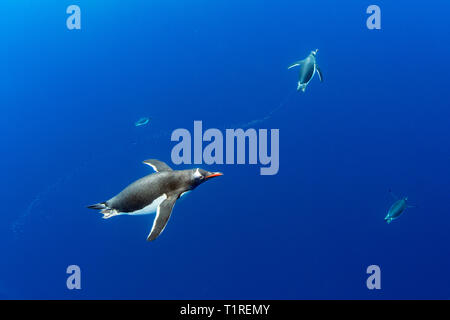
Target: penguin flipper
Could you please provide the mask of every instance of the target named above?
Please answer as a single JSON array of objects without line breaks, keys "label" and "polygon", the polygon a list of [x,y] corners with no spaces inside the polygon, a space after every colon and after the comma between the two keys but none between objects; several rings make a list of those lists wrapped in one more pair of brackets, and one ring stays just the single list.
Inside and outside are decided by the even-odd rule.
[{"label": "penguin flipper", "polygon": [[160,235],[164,229],[170,217],[172,210],[177,199],[179,195],[170,195],[158,206],[156,216],[154,220],[152,228],[148,236],[147,241],[152,241],[156,239]]},{"label": "penguin flipper", "polygon": [[320,81],[323,82],[323,75],[321,71],[321,70],[318,65],[316,65],[316,69],[319,76]]},{"label": "penguin flipper", "polygon": [[156,172],[167,171],[173,171],[167,164],[161,161],[154,159],[150,159],[143,161],[143,163],[152,167]]},{"label": "penguin flipper", "polygon": [[305,60],[299,60],[301,61],[297,61],[293,63],[293,64],[288,67],[288,69],[290,69],[294,67],[300,66],[303,62]]}]

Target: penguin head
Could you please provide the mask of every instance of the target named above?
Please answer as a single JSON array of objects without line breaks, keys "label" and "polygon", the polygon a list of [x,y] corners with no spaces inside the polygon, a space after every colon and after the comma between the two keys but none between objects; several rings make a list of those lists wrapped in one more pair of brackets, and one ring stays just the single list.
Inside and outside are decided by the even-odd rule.
[{"label": "penguin head", "polygon": [[311,54],[314,56],[316,56],[317,53],[319,49],[317,49],[312,51],[311,50]]},{"label": "penguin head", "polygon": [[192,170],[192,184],[195,188],[196,187],[204,182],[209,180],[209,179],[223,175],[223,173],[219,172],[211,172],[198,168]]}]

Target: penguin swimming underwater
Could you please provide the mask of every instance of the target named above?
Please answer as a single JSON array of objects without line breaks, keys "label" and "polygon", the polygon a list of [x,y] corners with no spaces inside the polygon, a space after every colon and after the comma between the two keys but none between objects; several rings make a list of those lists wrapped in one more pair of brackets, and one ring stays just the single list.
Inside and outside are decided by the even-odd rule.
[{"label": "penguin swimming underwater", "polygon": [[403,212],[404,212],[406,208],[410,208],[415,206],[407,205],[408,197],[402,198],[403,199],[398,199],[395,195],[391,193],[391,194],[396,200],[396,201],[390,208],[384,220],[389,224],[394,220],[398,219]]},{"label": "penguin swimming underwater", "polygon": [[298,82],[297,91],[303,90],[301,91],[305,93],[306,87],[314,76],[317,70],[320,81],[323,82],[323,75],[316,61],[316,55],[319,49],[315,49],[317,50],[312,51],[308,57],[303,60],[294,63],[287,68],[290,69],[294,67],[300,66],[299,77]]},{"label": "penguin swimming underwater", "polygon": [[144,117],[140,118],[137,122],[136,120],[135,125],[136,127],[143,126],[149,123],[150,119],[146,117]]},{"label": "penguin swimming underwater", "polygon": [[101,210],[104,220],[119,215],[139,215],[156,213],[152,228],[147,238],[148,242],[154,240],[162,233],[170,217],[174,204],[183,194],[192,190],[209,179],[223,175],[221,172],[209,172],[199,168],[187,170],[173,170],[165,163],[155,159],[151,159],[143,162],[153,168],[156,172],[146,176],[132,183],[115,196],[107,201],[89,206],[87,208]]}]

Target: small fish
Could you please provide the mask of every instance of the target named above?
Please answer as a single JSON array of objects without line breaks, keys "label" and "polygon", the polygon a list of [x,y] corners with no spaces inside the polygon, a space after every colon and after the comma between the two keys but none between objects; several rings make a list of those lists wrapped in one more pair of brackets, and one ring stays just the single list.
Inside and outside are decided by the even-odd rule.
[{"label": "small fish", "polygon": [[144,117],[140,118],[137,122],[136,120],[135,125],[137,127],[142,126],[148,124],[150,119],[146,117]]}]

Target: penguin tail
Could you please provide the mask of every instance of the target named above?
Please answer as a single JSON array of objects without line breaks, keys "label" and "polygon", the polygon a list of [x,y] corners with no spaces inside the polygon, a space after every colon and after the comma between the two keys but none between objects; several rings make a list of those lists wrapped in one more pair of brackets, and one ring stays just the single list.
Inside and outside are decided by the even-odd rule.
[{"label": "penguin tail", "polygon": [[306,88],[306,84],[305,84],[298,82],[297,87],[297,91],[300,91],[305,92]]},{"label": "penguin tail", "polygon": [[99,210],[106,209],[108,208],[105,202],[101,203],[98,203],[93,205],[87,206],[88,207],[86,208]]},{"label": "penguin tail", "polygon": [[115,209],[112,209],[107,206],[106,202],[102,202],[104,203],[99,203],[92,205],[88,206],[87,208],[98,210],[103,214],[103,219],[107,219],[117,215],[120,213]]}]

